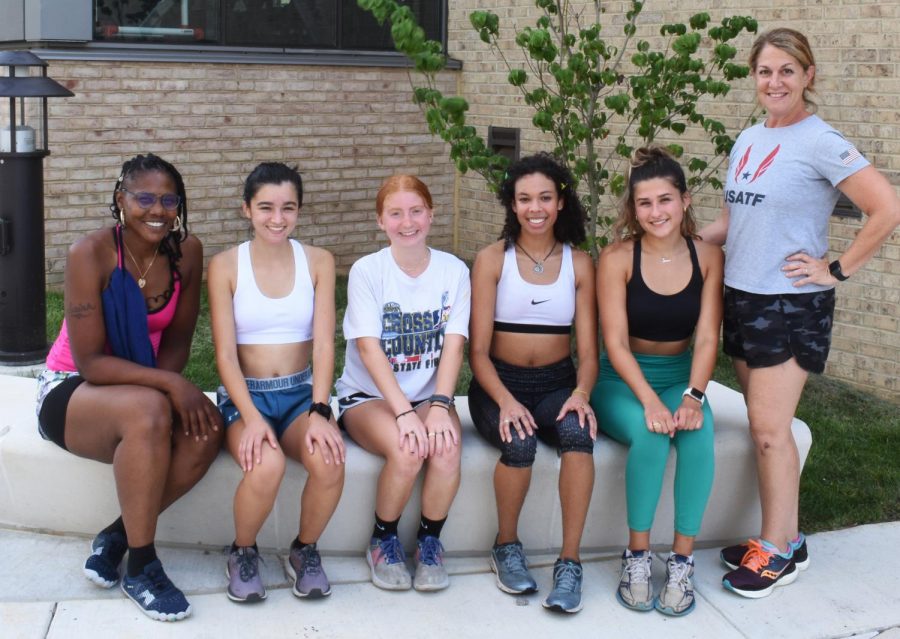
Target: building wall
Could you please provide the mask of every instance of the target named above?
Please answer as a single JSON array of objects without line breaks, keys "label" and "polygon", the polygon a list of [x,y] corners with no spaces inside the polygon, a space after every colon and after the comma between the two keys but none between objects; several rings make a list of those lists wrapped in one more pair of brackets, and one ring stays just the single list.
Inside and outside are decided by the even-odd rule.
[{"label": "building wall", "polygon": [[[138,153],[152,152],[173,163],[184,175],[188,198],[190,230],[203,240],[207,259],[222,249],[249,238],[247,221],[240,216],[242,180],[258,162],[273,160],[298,165],[304,180],[304,202],[297,237],[334,252],[339,270],[346,272],[357,258],[385,244],[375,222],[374,199],[382,179],[399,171],[420,174],[435,196],[437,212],[432,234],[435,247],[452,250],[454,170],[447,160],[447,146],[430,135],[418,108],[411,103],[408,73],[403,69],[245,64],[125,63],[50,61],[49,75],[77,94],[69,99],[50,99],[50,154],[45,163],[46,252],[49,287],[61,288],[67,247],[84,233],[110,221],[108,206],[121,163]],[[448,72],[442,81],[447,92],[455,87],[455,73]]]},{"label": "building wall", "polygon": [[[818,113],[852,140],[897,188],[900,184],[900,47],[900,3],[862,0],[772,0],[736,1],[687,0],[677,3],[647,2],[640,18],[638,36],[656,39],[661,24],[686,21],[694,12],[707,11],[716,22],[726,15],[751,15],[759,21],[760,31],[784,25],[803,31],[810,39],[817,61]],[[833,346],[826,373],[895,400],[900,396],[900,234],[896,232],[864,269],[839,287]],[[488,125],[522,127],[522,154],[552,148],[550,141],[531,126],[532,111],[506,81],[507,70],[471,28],[468,17],[471,11],[485,8],[481,0],[460,0],[450,3],[449,28],[450,54],[463,61],[462,90],[471,105],[471,121],[485,136]],[[502,211],[477,174],[460,177],[460,255],[470,259],[478,249],[499,234],[503,219]],[[501,20],[502,46],[509,60],[521,62],[523,56],[514,42],[514,27],[533,26],[539,14],[531,0],[498,0],[490,4]],[[735,81],[732,92],[713,109],[734,136],[742,127],[756,105],[751,78]],[[603,37],[620,44],[627,2],[604,2]],[[835,256],[846,247],[861,227],[861,221],[832,219],[831,244]],[[721,194],[710,190],[695,194],[696,210],[702,220],[712,220],[721,206]],[[745,60],[754,36],[742,36],[736,43],[739,60]],[[678,141],[690,151],[698,146],[689,133]],[[572,0],[592,13],[593,2]]]}]

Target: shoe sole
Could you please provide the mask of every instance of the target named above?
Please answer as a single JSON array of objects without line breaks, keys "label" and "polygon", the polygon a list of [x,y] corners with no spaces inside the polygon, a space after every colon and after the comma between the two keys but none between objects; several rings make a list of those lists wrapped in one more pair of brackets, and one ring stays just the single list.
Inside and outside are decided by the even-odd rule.
[{"label": "shoe sole", "polygon": [[617,600],[622,606],[634,611],[641,612],[648,612],[654,609],[654,601],[652,600],[647,603],[645,607],[637,605],[628,604],[624,599],[618,590],[615,592]]},{"label": "shoe sole", "polygon": [[[267,596],[267,593],[264,589],[263,594],[253,593],[245,597],[241,597],[231,592],[230,588],[226,588],[226,596],[232,601],[239,603],[256,603],[265,600]],[[225,573],[226,579],[230,580],[231,578],[229,568],[226,562]]]},{"label": "shoe sole", "polygon": [[686,609],[682,611],[676,611],[674,608],[666,606],[660,604],[658,596],[653,607],[662,614],[674,617],[685,616],[694,610],[697,601],[692,601],[690,606]]},{"label": "shoe sole", "polygon": [[566,608],[558,604],[548,604],[546,600],[542,604],[544,608],[553,612],[573,614],[579,612],[583,607],[583,602],[579,602],[577,606],[573,608]]},{"label": "shoe sole", "polygon": [[366,559],[370,569],[372,583],[378,588],[391,591],[404,591],[412,588],[412,578],[407,582],[399,584],[394,584],[384,581],[377,577],[371,555],[371,551],[367,549],[366,554]]},{"label": "shoe sole", "polygon": [[308,594],[297,590],[296,585],[297,581],[296,572],[290,562],[290,557],[288,556],[284,558],[284,564],[286,572],[293,582],[292,592],[294,596],[303,599],[317,599],[327,597],[332,593],[330,583],[327,592],[317,588],[312,590]]},{"label": "shoe sole", "polygon": [[766,588],[759,590],[744,590],[736,588],[730,584],[729,580],[723,579],[723,586],[728,590],[734,593],[747,598],[756,599],[763,598],[771,594],[775,588],[789,585],[795,581],[799,574],[799,570],[795,569],[790,573],[784,575]]},{"label": "shoe sole", "polygon": [[109,589],[114,587],[119,583],[119,579],[112,581],[104,579],[95,571],[87,568],[83,568],[83,573],[87,579],[96,585],[102,588]]},{"label": "shoe sole", "polygon": [[450,586],[449,578],[444,582],[438,584],[420,585],[413,581],[413,587],[416,591],[421,592],[434,592],[439,591],[445,589]]},{"label": "shoe sole", "polygon": [[157,621],[171,622],[178,621],[190,616],[192,609],[190,603],[185,610],[177,613],[163,613],[153,610],[145,609],[139,602],[132,598],[130,594],[125,589],[123,585],[121,589],[126,598],[134,603],[140,611],[150,618]]},{"label": "shoe sole", "polygon": [[492,571],[495,575],[495,581],[497,586],[500,590],[509,594],[517,595],[518,594],[532,594],[538,591],[537,586],[520,590],[513,589],[503,584],[500,578],[499,572],[492,553],[490,560],[490,566]]}]

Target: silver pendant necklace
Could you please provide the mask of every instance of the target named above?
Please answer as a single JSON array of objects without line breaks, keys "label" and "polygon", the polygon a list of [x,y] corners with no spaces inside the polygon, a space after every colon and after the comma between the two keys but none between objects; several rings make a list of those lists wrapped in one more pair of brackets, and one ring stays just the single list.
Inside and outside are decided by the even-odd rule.
[{"label": "silver pendant necklace", "polygon": [[544,271],[544,263],[552,254],[557,246],[558,242],[554,242],[554,244],[550,251],[543,259],[539,261],[534,258],[528,253],[516,241],[515,245],[521,250],[523,254],[531,260],[534,264],[533,268],[533,272],[541,275]]}]

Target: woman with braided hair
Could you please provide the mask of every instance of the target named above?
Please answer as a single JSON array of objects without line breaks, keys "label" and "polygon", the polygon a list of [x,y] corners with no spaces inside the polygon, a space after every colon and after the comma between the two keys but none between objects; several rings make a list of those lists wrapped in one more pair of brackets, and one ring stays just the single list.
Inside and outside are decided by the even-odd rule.
[{"label": "woman with braided hair", "polygon": [[126,162],[114,187],[110,209],[117,224],[90,233],[69,247],[65,275],[65,320],[47,359],[47,370],[40,376],[37,409],[41,436],[76,455],[112,464],[122,516],[97,534],[83,572],[93,582],[108,589],[120,581],[119,566],[127,551],[128,559],[120,587],[152,619],[172,621],[187,617],[192,609],[182,593],[167,577],[153,547],[158,515],[203,478],[221,444],[221,418],[213,402],[180,374],[186,363],[199,309],[202,269],[202,245],[196,237],[188,234],[186,197],[181,175],[171,164],[152,154],[137,156]]}]

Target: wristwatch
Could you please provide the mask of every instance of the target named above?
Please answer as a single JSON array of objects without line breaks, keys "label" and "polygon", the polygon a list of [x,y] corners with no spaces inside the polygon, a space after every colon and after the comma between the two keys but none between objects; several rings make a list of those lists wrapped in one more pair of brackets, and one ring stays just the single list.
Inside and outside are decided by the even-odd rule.
[{"label": "wristwatch", "polygon": [[688,387],[683,393],[683,396],[687,396],[697,401],[702,405],[705,401],[705,393],[696,388],[692,387]]},{"label": "wristwatch", "polygon": [[315,402],[310,405],[309,413],[310,417],[314,412],[322,416],[327,420],[331,419],[333,415],[332,409],[330,405],[326,403]]},{"label": "wristwatch", "polygon": [[829,265],[829,270],[832,276],[834,276],[837,280],[841,281],[845,281],[850,277],[843,273],[839,260],[833,260]]}]

